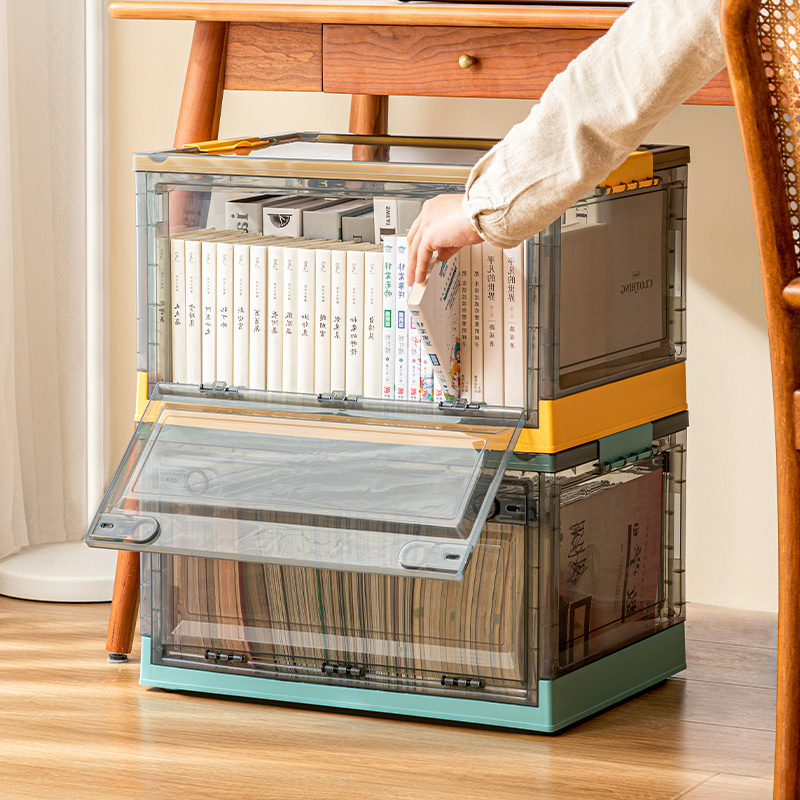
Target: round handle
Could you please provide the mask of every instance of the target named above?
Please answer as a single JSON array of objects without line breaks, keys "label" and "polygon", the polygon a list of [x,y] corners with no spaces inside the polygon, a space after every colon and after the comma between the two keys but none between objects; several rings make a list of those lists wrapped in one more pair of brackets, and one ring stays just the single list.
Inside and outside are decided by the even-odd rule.
[{"label": "round handle", "polygon": [[466,54],[462,54],[459,58],[458,62],[460,67],[464,69],[468,69],[476,63],[476,59],[470,55]]}]

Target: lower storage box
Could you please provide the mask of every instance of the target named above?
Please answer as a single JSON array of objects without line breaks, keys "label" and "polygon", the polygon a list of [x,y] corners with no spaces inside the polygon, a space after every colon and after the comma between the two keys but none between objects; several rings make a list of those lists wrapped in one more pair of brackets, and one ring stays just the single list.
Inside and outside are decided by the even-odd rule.
[{"label": "lower storage box", "polygon": [[360,572],[149,551],[142,556],[142,683],[146,685],[554,732],[684,669],[684,475],[686,414],[681,414],[556,455],[512,456],[460,581]]}]

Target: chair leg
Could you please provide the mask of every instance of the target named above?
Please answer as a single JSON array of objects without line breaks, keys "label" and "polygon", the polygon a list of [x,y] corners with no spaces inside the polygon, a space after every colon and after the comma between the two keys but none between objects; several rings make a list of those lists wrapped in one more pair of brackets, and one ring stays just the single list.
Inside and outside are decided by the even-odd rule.
[{"label": "chair leg", "polygon": [[[386,134],[388,130],[388,97],[371,95],[353,95],[351,101],[351,108],[349,128],[351,133],[370,135]],[[388,148],[370,145],[356,145],[353,149],[353,160],[362,161],[388,161]]]},{"label": "chair leg", "polygon": [[139,602],[139,581],[140,559],[138,552],[121,551],[118,556],[106,646],[110,662],[125,662],[132,648]]}]

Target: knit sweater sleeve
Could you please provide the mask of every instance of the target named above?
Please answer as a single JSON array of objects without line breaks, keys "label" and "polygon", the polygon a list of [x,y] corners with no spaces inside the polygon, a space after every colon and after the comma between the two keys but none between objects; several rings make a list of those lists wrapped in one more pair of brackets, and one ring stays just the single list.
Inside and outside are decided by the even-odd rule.
[{"label": "knit sweater sleeve", "polygon": [[511,247],[538,232],[599,183],[637,147],[657,123],[725,66],[719,23],[719,0],[636,0],[607,33],[579,55],[553,80],[532,112],[475,165],[467,184],[463,207],[473,226],[487,241],[502,247]]}]

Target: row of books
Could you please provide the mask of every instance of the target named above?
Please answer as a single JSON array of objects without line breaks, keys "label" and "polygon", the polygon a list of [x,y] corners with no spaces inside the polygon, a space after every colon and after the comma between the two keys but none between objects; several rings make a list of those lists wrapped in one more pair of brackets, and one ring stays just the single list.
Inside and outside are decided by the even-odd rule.
[{"label": "row of books", "polygon": [[208,384],[221,380],[230,385],[287,392],[318,393],[343,389],[347,394],[378,398],[435,401],[446,396],[462,396],[474,402],[519,406],[524,405],[525,349],[525,271],[523,247],[504,251],[485,243],[466,248],[444,264],[436,264],[426,284],[410,288],[406,285],[407,245],[405,236],[384,236],[381,245],[292,237],[274,237],[211,229],[176,235],[158,243],[157,319],[164,335],[170,327],[172,380],[183,383]]},{"label": "row of books", "polygon": [[438,581],[287,566],[193,558],[173,558],[170,576],[174,587],[171,629],[181,632],[173,644],[244,653],[248,662],[272,664],[303,672],[322,663],[360,666],[370,673],[407,679],[432,680],[440,686],[442,674],[475,676],[492,681],[523,681],[525,664],[522,596],[514,593],[524,577],[523,525],[488,523],[460,582]]}]

